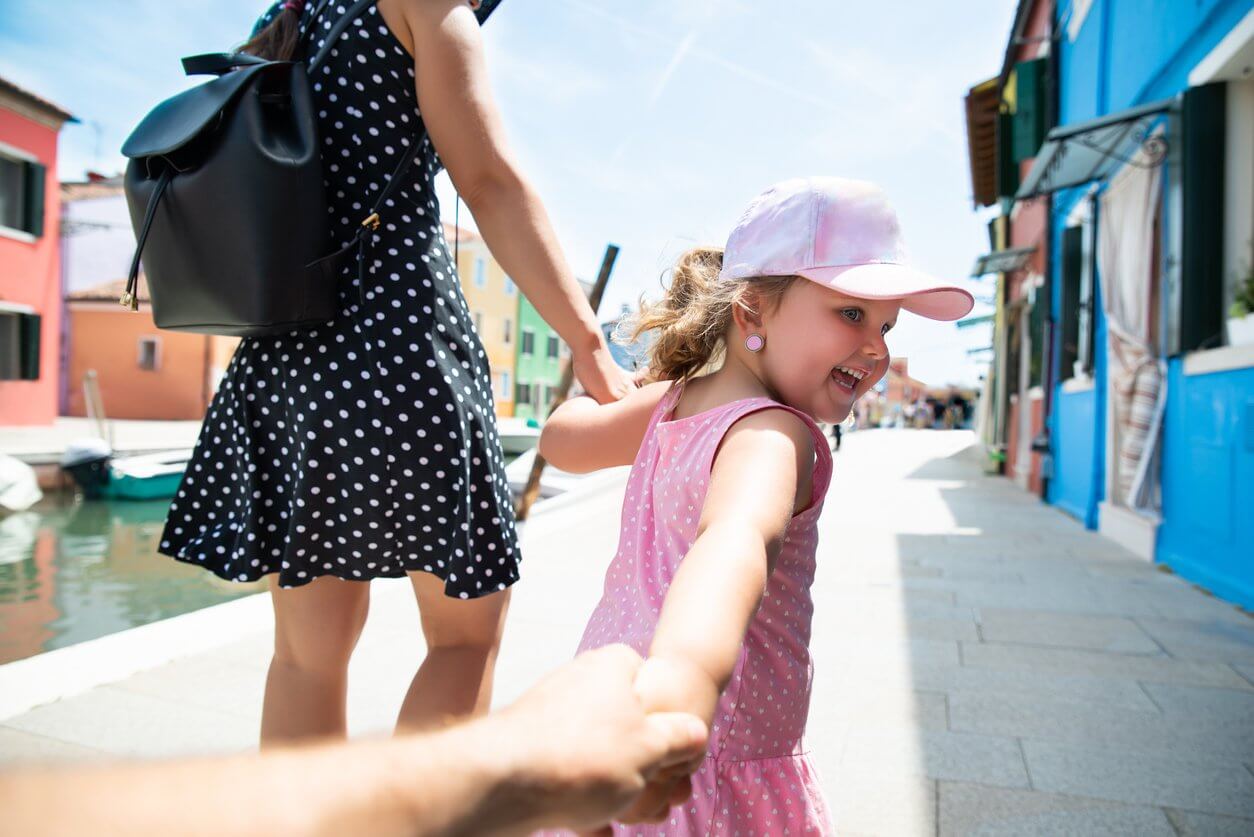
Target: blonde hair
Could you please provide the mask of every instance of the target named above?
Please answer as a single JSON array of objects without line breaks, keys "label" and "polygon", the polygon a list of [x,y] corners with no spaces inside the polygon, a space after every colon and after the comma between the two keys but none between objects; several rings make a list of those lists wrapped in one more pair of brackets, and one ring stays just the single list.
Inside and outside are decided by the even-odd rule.
[{"label": "blonde hair", "polygon": [[724,357],[727,337],[733,323],[733,307],[738,306],[758,315],[751,302],[763,309],[774,309],[797,276],[750,277],[746,279],[719,281],[723,252],[721,248],[698,247],[685,252],[672,269],[671,282],[663,299],[655,303],[641,302],[641,311],[630,323],[630,342],[648,334],[652,339],[647,356],[648,378],[653,381],[689,379],[719,363]]}]

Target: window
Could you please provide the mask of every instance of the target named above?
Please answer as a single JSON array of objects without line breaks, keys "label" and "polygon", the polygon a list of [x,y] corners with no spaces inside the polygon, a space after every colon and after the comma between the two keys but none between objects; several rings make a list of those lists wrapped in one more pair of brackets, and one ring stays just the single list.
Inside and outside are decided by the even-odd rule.
[{"label": "window", "polygon": [[480,258],[476,258],[474,268],[474,283],[477,288],[486,288],[486,267],[484,259]]},{"label": "window", "polygon": [[500,394],[502,399],[508,400],[513,393],[511,381],[511,374],[507,371],[503,371],[501,374],[501,385]]},{"label": "window", "polygon": [[1229,175],[1221,161],[1226,161],[1227,108],[1226,83],[1216,83],[1190,88],[1184,92],[1181,120],[1181,213],[1185,221],[1179,231],[1180,256],[1176,286],[1177,299],[1171,310],[1174,320],[1169,349],[1174,354],[1219,346],[1223,342],[1225,288],[1224,273],[1225,183]]},{"label": "window", "polygon": [[530,388],[528,384],[519,382],[515,387],[515,403],[518,405],[530,405],[529,397],[530,393]]},{"label": "window", "polygon": [[1061,345],[1059,380],[1091,375],[1093,368],[1093,354],[1094,324],[1092,223],[1068,227],[1063,231],[1061,272],[1062,290],[1062,309],[1060,313]]},{"label": "window", "polygon": [[551,359],[556,359],[559,355],[559,341],[556,335],[550,334],[547,339],[546,356]]},{"label": "window", "polygon": [[1047,349],[1045,341],[1045,325],[1049,318],[1049,286],[1043,283],[1029,287],[1028,336],[1030,354],[1028,361],[1028,384],[1030,388],[1042,385],[1045,359]]},{"label": "window", "polygon": [[537,410],[543,409],[545,403],[541,400],[542,394],[542,386],[538,383],[533,383],[531,386],[531,399]]},{"label": "window", "polygon": [[528,329],[521,330],[521,345],[520,350],[521,354],[529,356],[534,354],[534,348],[535,336],[534,332]]},{"label": "window", "polygon": [[39,238],[43,234],[44,196],[46,177],[46,168],[33,159],[28,159],[19,152],[0,144],[0,227]]},{"label": "window", "polygon": [[159,370],[160,360],[160,337],[141,337],[138,342],[138,365],[141,370],[154,371]]},{"label": "window", "polygon": [[477,310],[473,312],[474,327],[477,333],[482,334],[483,328],[483,316],[482,312]]},{"label": "window", "polygon": [[26,306],[13,306],[0,302],[0,380],[37,380],[40,376],[40,354],[41,316]]},{"label": "window", "polygon": [[510,296],[516,295],[516,287],[511,278],[507,274],[504,278],[504,283],[505,293]]},{"label": "window", "polygon": [[504,343],[508,345],[512,342],[512,320],[509,318],[504,318]]}]

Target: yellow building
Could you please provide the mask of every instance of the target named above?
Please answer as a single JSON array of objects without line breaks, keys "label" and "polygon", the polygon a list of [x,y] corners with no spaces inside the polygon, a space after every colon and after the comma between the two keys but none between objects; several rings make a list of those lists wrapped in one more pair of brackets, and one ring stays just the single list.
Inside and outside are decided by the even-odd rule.
[{"label": "yellow building", "polygon": [[455,231],[457,244],[457,268],[463,290],[477,330],[489,359],[497,416],[510,417],[514,412],[516,342],[518,338],[518,290],[492,256],[482,238],[476,233],[464,228],[457,232],[453,225],[445,223],[444,230],[450,251],[454,250]]}]

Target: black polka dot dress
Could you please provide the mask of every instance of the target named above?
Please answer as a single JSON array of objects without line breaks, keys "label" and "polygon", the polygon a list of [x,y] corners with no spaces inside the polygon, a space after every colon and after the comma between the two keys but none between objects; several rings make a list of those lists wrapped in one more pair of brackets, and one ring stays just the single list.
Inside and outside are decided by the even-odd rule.
[{"label": "black polka dot dress", "polygon": [[[339,315],[325,326],[241,342],[210,407],[199,440],[167,519],[159,551],[231,580],[250,581],[277,572],[281,586],[297,587],[326,574],[357,581],[423,571],[443,579],[447,596],[472,598],[502,590],[518,579],[519,548],[494,411],[488,358],[475,331],[442,230],[433,179],[441,167],[433,147],[425,139],[414,165],[382,213],[382,224],[367,244],[363,285],[354,263],[341,276]],[[334,227],[328,251],[348,241],[407,146],[422,134],[411,58],[372,6],[354,21],[312,79],[320,123],[325,174]],[[340,0],[315,24],[314,49],[349,4]],[[477,12],[482,20],[493,4],[482,3]]]}]

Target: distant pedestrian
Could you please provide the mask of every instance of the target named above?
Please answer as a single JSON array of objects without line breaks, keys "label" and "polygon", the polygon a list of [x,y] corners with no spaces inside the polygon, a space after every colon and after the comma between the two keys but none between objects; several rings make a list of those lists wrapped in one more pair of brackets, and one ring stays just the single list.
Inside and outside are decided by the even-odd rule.
[{"label": "distant pedestrian", "polygon": [[648,655],[635,684],[645,706],[691,711],[711,725],[710,754],[692,778],[693,796],[656,827],[632,826],[629,834],[662,835],[833,833],[819,781],[802,741],[810,696],[811,583],[816,568],[817,526],[833,464],[826,437],[815,421],[839,423],[889,368],[886,334],[903,308],[934,319],[955,320],[971,310],[971,295],[901,265],[897,218],[879,189],[868,183],[824,177],[786,181],[753,200],[723,249],[695,248],[678,259],[666,298],[642,312],[637,328],[654,332],[649,367],[656,381],[610,405],[574,398],[555,411],[544,427],[539,450],[556,468],[576,472],[632,463],[622,514],[619,547],[579,648],[623,642]]},{"label": "distant pedestrian", "polygon": [[832,424],[832,437],[834,441],[834,450],[839,451],[841,447],[842,437],[842,423],[838,421]]},{"label": "distant pedestrian", "polygon": [[[500,0],[378,0],[374,2],[283,0],[266,10],[244,51],[267,58],[299,60],[322,47],[335,24],[352,19],[311,82],[331,211],[328,253],[372,223],[361,269],[350,263],[339,282],[339,309],[333,321],[277,336],[242,340],[217,392],[160,541],[160,552],[237,582],[269,578],[275,615],[275,649],[266,684],[261,726],[263,745],[314,737],[345,737],[348,663],[367,616],[371,578],[409,577],[418,603],[426,655],[399,710],[399,728],[432,727],[487,711],[511,585],[519,578],[519,544],[495,416],[491,373],[444,235],[433,179],[445,166],[502,267],[571,348],[574,373],[597,401],[615,401],[634,387],[612,359],[596,318],[567,265],[544,208],[508,149],[488,83],[479,26]],[[379,216],[361,217],[408,152],[417,156]]]}]

